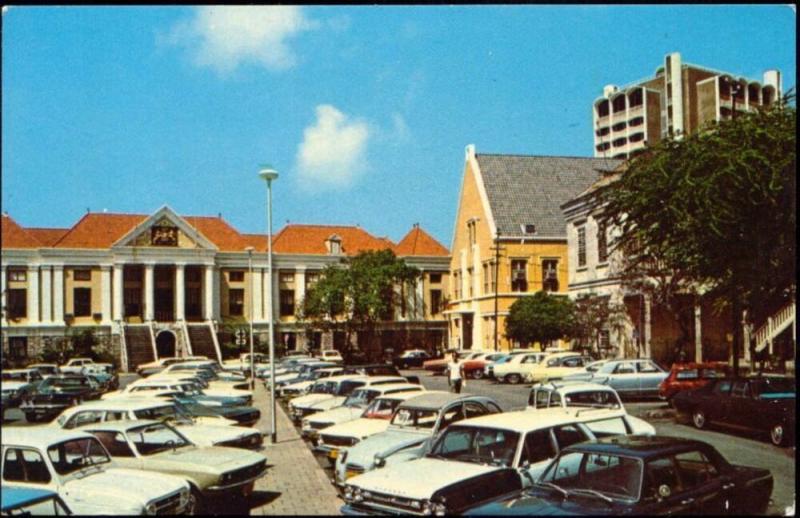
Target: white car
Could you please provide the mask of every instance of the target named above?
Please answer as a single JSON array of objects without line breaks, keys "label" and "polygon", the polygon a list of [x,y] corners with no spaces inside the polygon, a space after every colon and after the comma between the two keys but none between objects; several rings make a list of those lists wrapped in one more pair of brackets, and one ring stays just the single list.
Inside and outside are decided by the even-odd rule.
[{"label": "white car", "polygon": [[308,393],[315,382],[337,375],[341,375],[344,371],[344,367],[329,367],[316,370],[311,374],[311,379],[294,383],[280,387],[277,394],[281,397],[294,397]]},{"label": "white car", "polygon": [[521,382],[525,374],[532,370],[547,354],[539,352],[534,352],[530,353],[525,353],[515,354],[508,360],[501,363],[494,364],[492,374],[496,380],[513,384]]},{"label": "white car", "polygon": [[556,381],[558,382],[540,383],[535,384],[531,387],[527,409],[539,409],[551,407],[570,407],[625,409],[617,392],[611,386],[579,381]]},{"label": "white car", "polygon": [[50,490],[56,492],[74,513],[80,515],[131,515],[154,514],[183,514],[190,504],[190,486],[184,479],[171,475],[118,467],[101,443],[93,435],[80,431],[66,431],[44,426],[29,427],[7,427],[2,430],[2,484],[11,483],[20,487]]},{"label": "white car", "polygon": [[361,414],[359,418],[331,426],[320,432],[319,437],[316,443],[315,451],[327,456],[332,460],[336,459],[340,450],[352,446],[373,435],[386,431],[389,427],[391,418],[399,404],[411,398],[417,396],[420,392],[406,391],[402,392],[381,395],[374,399],[370,404]]},{"label": "white car", "polygon": [[322,350],[319,355],[319,359],[323,361],[328,361],[340,363],[344,362],[343,358],[338,350]]},{"label": "white car", "polygon": [[134,381],[127,385],[124,389],[107,393],[100,397],[106,399],[151,391],[162,391],[177,392],[194,398],[200,403],[206,406],[216,407],[234,405],[250,405],[251,401],[244,397],[216,396],[205,393],[197,383],[192,381],[166,378],[157,379],[149,378]]},{"label": "white car", "polygon": [[248,398],[252,401],[253,393],[246,387],[250,386],[246,383],[242,385],[224,381],[210,380],[205,377],[198,371],[180,370],[169,372],[160,372],[149,377],[148,380],[176,379],[181,380],[193,380],[199,382],[206,394],[213,395]]},{"label": "white car", "polygon": [[[391,465],[351,478],[345,486],[344,497],[349,504],[342,510],[346,513],[404,513],[417,511],[422,514],[449,514],[448,503],[473,498],[470,488],[479,487],[483,479],[508,468],[517,470],[523,487],[530,486],[562,449],[572,444],[607,436],[633,434],[630,417],[622,410],[549,408],[533,412],[525,410],[477,417],[452,424],[440,435],[424,457]],[[480,492],[481,497],[494,497],[490,488]]]},{"label": "white car", "polygon": [[321,381],[315,382],[312,389],[309,394],[292,399],[288,404],[290,416],[293,420],[299,423],[303,417],[314,412],[311,408],[317,403],[338,397],[345,397],[357,388],[363,385],[367,376],[358,374],[349,374],[345,375],[332,376]]},{"label": "white car", "polygon": [[92,423],[126,419],[166,419],[192,442],[200,446],[228,446],[254,450],[261,449],[263,442],[263,436],[259,431],[237,425],[217,425],[201,424],[191,417],[182,413],[174,403],[150,397],[139,397],[94,401],[71,407],[63,411],[61,415],[47,426],[68,429]]},{"label": "white car", "polygon": [[177,363],[193,360],[206,360],[206,356],[190,356],[186,357],[163,357],[151,362],[137,365],[136,373],[141,376],[144,377],[154,374],[161,371],[168,366]]},{"label": "white car", "polygon": [[407,380],[400,376],[365,376],[363,380],[354,380],[342,383],[339,391],[331,398],[327,398],[309,405],[305,406],[305,412],[304,417],[329,410],[343,405],[348,396],[356,389],[371,386],[391,384],[408,384]]},{"label": "white car", "polygon": [[425,389],[421,386],[402,382],[362,386],[351,393],[344,401],[342,405],[326,411],[315,413],[303,419],[301,431],[302,436],[314,439],[318,436],[320,431],[334,425],[347,422],[356,419],[361,416],[366,408],[376,397],[386,394],[409,392],[419,393]]},{"label": "white car", "polygon": [[73,358],[69,360],[68,359],[67,363],[59,368],[61,373],[82,374],[84,366],[87,366],[94,363],[93,359],[87,358]]}]

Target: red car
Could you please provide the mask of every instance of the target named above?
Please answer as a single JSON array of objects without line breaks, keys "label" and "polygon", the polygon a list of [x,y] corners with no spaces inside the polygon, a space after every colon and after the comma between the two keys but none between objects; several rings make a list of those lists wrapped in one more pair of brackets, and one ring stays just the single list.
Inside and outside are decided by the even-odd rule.
[{"label": "red car", "polygon": [[665,398],[672,407],[672,397],[677,393],[684,390],[695,389],[702,387],[706,385],[715,379],[724,377],[727,375],[729,368],[728,364],[723,362],[706,362],[702,363],[674,363],[668,376],[659,384],[659,394],[664,400]]},{"label": "red car", "polygon": [[[424,370],[432,371],[433,374],[443,374],[447,368],[447,366],[451,361],[452,353],[449,352],[442,358],[425,361],[422,366]],[[484,353],[468,350],[464,351],[457,351],[458,359],[462,361],[475,357]]]},{"label": "red car", "polygon": [[478,379],[482,378],[484,374],[484,367],[488,364],[496,360],[505,355],[504,353],[482,353],[470,356],[469,358],[462,361],[465,376],[469,378]]}]

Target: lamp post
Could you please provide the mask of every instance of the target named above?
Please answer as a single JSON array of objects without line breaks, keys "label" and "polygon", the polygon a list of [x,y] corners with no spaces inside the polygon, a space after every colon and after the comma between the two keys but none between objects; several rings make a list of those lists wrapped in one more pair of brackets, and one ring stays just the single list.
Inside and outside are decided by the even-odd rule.
[{"label": "lamp post", "polygon": [[274,335],[273,279],[272,256],[272,181],[278,179],[278,173],[272,166],[263,164],[259,172],[259,177],[267,182],[267,209],[268,231],[268,261],[269,283],[268,297],[269,305],[269,347],[270,369],[270,390],[271,412],[270,433],[271,443],[275,444],[277,440],[276,429],[275,374]]},{"label": "lamp post", "polygon": [[254,285],[252,263],[252,254],[255,247],[249,246],[245,248],[248,254],[249,290],[249,310],[248,314],[249,328],[250,369],[250,383],[251,391],[255,389],[254,351],[253,318],[253,295]]}]

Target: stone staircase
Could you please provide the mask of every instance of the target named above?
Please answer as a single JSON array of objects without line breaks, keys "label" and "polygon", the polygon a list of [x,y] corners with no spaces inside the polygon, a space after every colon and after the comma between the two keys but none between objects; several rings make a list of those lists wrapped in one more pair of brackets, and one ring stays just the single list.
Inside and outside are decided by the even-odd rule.
[{"label": "stone staircase", "polygon": [[186,327],[188,334],[191,350],[194,355],[203,355],[210,359],[216,359],[222,363],[221,353],[217,342],[216,335],[210,323],[203,324],[187,324]]},{"label": "stone staircase", "polygon": [[150,326],[146,324],[132,325],[124,324],[124,341],[126,349],[128,369],[134,372],[138,365],[154,361],[155,359],[154,345]]},{"label": "stone staircase", "polygon": [[795,323],[796,302],[793,300],[781,308],[771,316],[766,319],[768,320],[751,335],[757,352],[761,351],[768,347],[771,355],[773,342],[778,335]]}]

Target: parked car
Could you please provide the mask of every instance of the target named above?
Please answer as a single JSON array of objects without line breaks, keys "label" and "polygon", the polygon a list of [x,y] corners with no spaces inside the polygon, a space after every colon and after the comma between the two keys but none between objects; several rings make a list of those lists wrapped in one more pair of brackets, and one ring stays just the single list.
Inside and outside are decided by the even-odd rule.
[{"label": "parked car", "polygon": [[[444,514],[458,513],[488,497],[499,496],[498,488],[483,488],[477,491],[472,488],[486,485],[487,478],[494,472],[514,469],[522,486],[530,486],[562,449],[574,444],[600,437],[633,433],[630,418],[622,410],[549,408],[532,412],[527,410],[475,417],[452,424],[438,437],[428,452],[421,458],[399,463],[358,476],[347,481],[343,497],[352,505],[342,511],[393,512],[405,512],[441,502],[444,506]],[[426,474],[422,479],[416,474]]]},{"label": "parked car", "polygon": [[315,442],[315,450],[335,462],[340,450],[354,445],[370,436],[387,430],[395,410],[402,402],[419,395],[419,392],[405,392],[385,394],[374,399],[357,419],[331,426],[320,432],[319,438]]},{"label": "parked car", "polygon": [[[396,367],[388,363],[376,363],[372,364],[364,364],[350,367],[354,373],[371,376],[403,376]],[[409,381],[418,383],[418,378],[415,376],[405,376]]]},{"label": "parked car", "polygon": [[673,365],[668,375],[659,385],[659,395],[662,399],[666,399],[670,406],[672,406],[672,399],[675,394],[684,390],[696,389],[706,385],[710,382],[716,379],[726,377],[728,370],[728,364],[721,362],[693,363],[677,363]]},{"label": "parked car", "polygon": [[570,375],[564,376],[562,380],[577,380],[590,381],[596,383],[606,384],[612,387],[623,397],[631,396],[642,397],[659,397],[659,385],[667,376],[667,372],[651,359],[609,359],[593,372],[589,371],[580,372]]},{"label": "parked car", "polygon": [[59,368],[57,364],[49,363],[35,363],[27,366],[28,369],[34,369],[38,371],[42,376],[44,378],[56,375],[58,375],[60,372]]},{"label": "parked car", "polygon": [[314,439],[318,437],[320,431],[334,425],[347,422],[358,418],[376,397],[386,394],[409,392],[420,392],[424,390],[423,386],[405,383],[388,383],[363,386],[355,390],[343,401],[341,405],[322,412],[317,412],[303,419],[301,429],[302,436]]},{"label": "parked car", "polygon": [[398,369],[421,368],[424,362],[431,359],[431,357],[425,350],[419,349],[410,349],[402,352],[401,355],[393,359],[393,365]]},{"label": "parked car", "polygon": [[30,390],[30,385],[24,382],[10,381],[0,382],[0,392],[2,395],[0,409],[4,418],[6,409],[18,408],[22,402],[27,396]]},{"label": "parked car", "polygon": [[476,379],[480,379],[484,377],[484,370],[487,365],[506,355],[503,353],[490,353],[481,353],[477,355],[473,355],[470,359],[466,359],[461,363],[466,377]]},{"label": "parked car", "polygon": [[768,434],[771,442],[778,447],[792,444],[795,439],[796,397],[796,384],[794,378],[775,376],[760,376],[756,375],[744,378],[729,378],[719,379],[701,388],[680,392],[672,398],[679,420],[689,417],[696,428],[703,429],[712,423],[738,429],[751,430]]},{"label": "parked car", "polygon": [[249,390],[236,389],[232,388],[227,384],[210,383],[206,378],[196,373],[189,371],[177,371],[170,373],[157,373],[147,378],[147,382],[166,381],[175,381],[190,382],[195,384],[196,388],[203,391],[204,395],[219,397],[226,397],[244,400],[247,405],[252,404],[253,393]]},{"label": "parked car", "polygon": [[[335,394],[331,398],[327,398],[304,407],[304,420],[311,415],[327,411],[343,405],[355,390],[392,384],[399,384],[408,385],[407,380],[400,376],[367,376],[357,380],[351,380],[343,383],[340,391]],[[302,434],[305,438],[315,435],[309,428],[304,427]],[[419,390],[423,390],[420,385],[415,385]],[[348,393],[344,394],[347,389]]]},{"label": "parked car", "polygon": [[103,371],[105,367],[112,364],[103,363],[97,364],[90,358],[72,358],[67,361],[67,363],[59,367],[60,372],[64,374],[80,374],[84,372],[84,369],[91,368],[94,366]]},{"label": "parked car", "polygon": [[330,399],[337,398],[345,398],[355,389],[365,384],[366,376],[358,374],[347,374],[327,378],[323,381],[316,382],[313,387],[310,394],[298,397],[292,400],[288,403],[288,407],[290,416],[294,422],[299,424],[303,418],[317,410],[312,410],[315,404]]},{"label": "parked car", "polygon": [[165,378],[147,378],[134,381],[129,384],[122,390],[108,393],[103,395],[100,399],[105,399],[143,392],[152,391],[176,391],[191,397],[197,402],[204,405],[212,407],[228,407],[245,406],[249,404],[247,398],[241,397],[214,395],[207,394],[195,383],[191,381],[185,380]]},{"label": "parked car", "polygon": [[592,357],[573,352],[550,353],[524,375],[526,381],[531,383],[553,381],[561,380],[566,376],[577,371],[582,370],[590,363],[594,361]]},{"label": "parked car", "polygon": [[172,376],[180,378],[185,377],[191,377],[200,380],[204,383],[204,390],[209,393],[213,393],[238,397],[247,397],[252,398],[252,391],[247,381],[240,382],[220,380],[216,376],[211,370],[204,369],[177,368],[174,370],[168,370],[180,365],[173,365],[161,372],[153,375],[149,378],[156,379],[164,379]]},{"label": "parked car", "polygon": [[386,431],[371,436],[348,448],[337,457],[335,469],[335,483],[342,488],[347,479],[387,465],[402,462],[422,456],[434,437],[453,423],[470,417],[503,412],[496,401],[489,397],[464,394],[455,394],[442,391],[427,391],[420,395],[409,399],[400,404],[394,414]]},{"label": "parked car", "polygon": [[340,363],[340,364],[344,362],[344,358],[340,355],[342,354],[337,350],[321,350],[318,357],[319,358],[324,361],[328,361],[333,362]]},{"label": "parked car", "polygon": [[547,354],[540,352],[513,354],[508,359],[501,363],[498,363],[493,366],[492,376],[498,381],[513,384],[517,384],[523,381],[525,375],[533,369]]},{"label": "parked car", "polygon": [[190,360],[201,360],[208,359],[204,356],[189,356],[187,357],[163,357],[151,362],[138,365],[136,372],[139,376],[146,377],[161,371],[170,365]]},{"label": "parked car", "polygon": [[91,402],[67,409],[53,422],[51,426],[69,429],[94,423],[126,419],[141,419],[167,420],[191,441],[199,446],[227,446],[255,450],[261,449],[263,442],[263,434],[250,428],[232,425],[218,425],[202,424],[175,403],[151,398],[130,398]]},{"label": "parked car", "polygon": [[266,457],[262,454],[236,448],[195,445],[183,434],[168,424],[150,420],[104,422],[83,426],[82,430],[91,433],[104,445],[114,461],[121,467],[135,468],[177,476],[187,481],[190,485],[197,508],[203,508],[207,498],[223,498],[240,494],[248,497],[252,492],[255,481],[267,472]]},{"label": "parked car", "polygon": [[36,390],[44,378],[38,369],[33,368],[20,369],[6,370],[2,371],[1,376],[3,382],[20,382],[26,384],[30,390]]},{"label": "parked car", "polygon": [[[227,360],[223,361],[221,368],[226,371],[239,372],[249,375],[251,367],[250,357],[250,353],[242,353],[238,359]],[[268,367],[270,363],[268,354],[258,353],[254,353],[253,358],[253,367],[256,371],[262,368]]]},{"label": "parked car", "polygon": [[20,409],[24,412],[27,421],[32,422],[50,419],[69,406],[77,405],[84,401],[98,399],[101,394],[99,387],[93,384],[90,379],[83,375],[60,374],[49,378],[42,381],[35,392],[29,393],[20,405]]},{"label": "parked car", "polygon": [[528,404],[528,409],[538,409],[552,407],[584,407],[625,409],[616,391],[610,386],[578,381],[560,381],[533,385],[530,390]]},{"label": "parked car", "polygon": [[345,374],[345,368],[341,367],[327,367],[314,370],[306,380],[299,381],[280,387],[276,394],[280,397],[289,398],[294,397],[308,393],[315,382],[333,376]]},{"label": "parked car", "polygon": [[12,485],[4,483],[2,487],[2,503],[0,507],[0,515],[4,516],[69,515],[73,514],[67,505],[56,492],[48,489],[31,488],[20,485]]},{"label": "parked car", "polygon": [[[422,366],[425,370],[430,371],[434,374],[443,374],[451,360],[452,353],[448,352],[441,358],[433,359],[425,361]],[[469,359],[482,353],[471,350],[462,350],[460,351],[456,351],[457,357],[459,361]]]},{"label": "parked car", "polygon": [[312,375],[316,370],[339,366],[335,363],[326,361],[317,361],[303,364],[297,372],[278,377],[276,377],[276,387],[279,389],[287,385],[308,380],[313,379]]},{"label": "parked car", "polygon": [[491,502],[473,508],[464,514],[480,516],[589,515],[625,516],[680,515],[764,515],[773,489],[773,477],[767,469],[731,464],[711,445],[700,441],[670,437],[621,436],[576,444],[564,449],[531,488],[515,490]]},{"label": "parked car", "polygon": [[2,436],[2,476],[4,489],[7,482],[34,489],[48,489],[56,492],[74,513],[81,515],[112,515],[177,514],[185,511],[190,502],[190,488],[186,481],[175,476],[133,469],[119,468],[111,459],[103,445],[92,435],[81,431],[67,431],[41,427],[5,427]]},{"label": "parked car", "polygon": [[484,367],[484,377],[488,379],[494,379],[494,369],[495,365],[498,365],[506,362],[512,359],[512,355],[508,353],[501,353],[501,356],[495,360],[487,363]]}]

